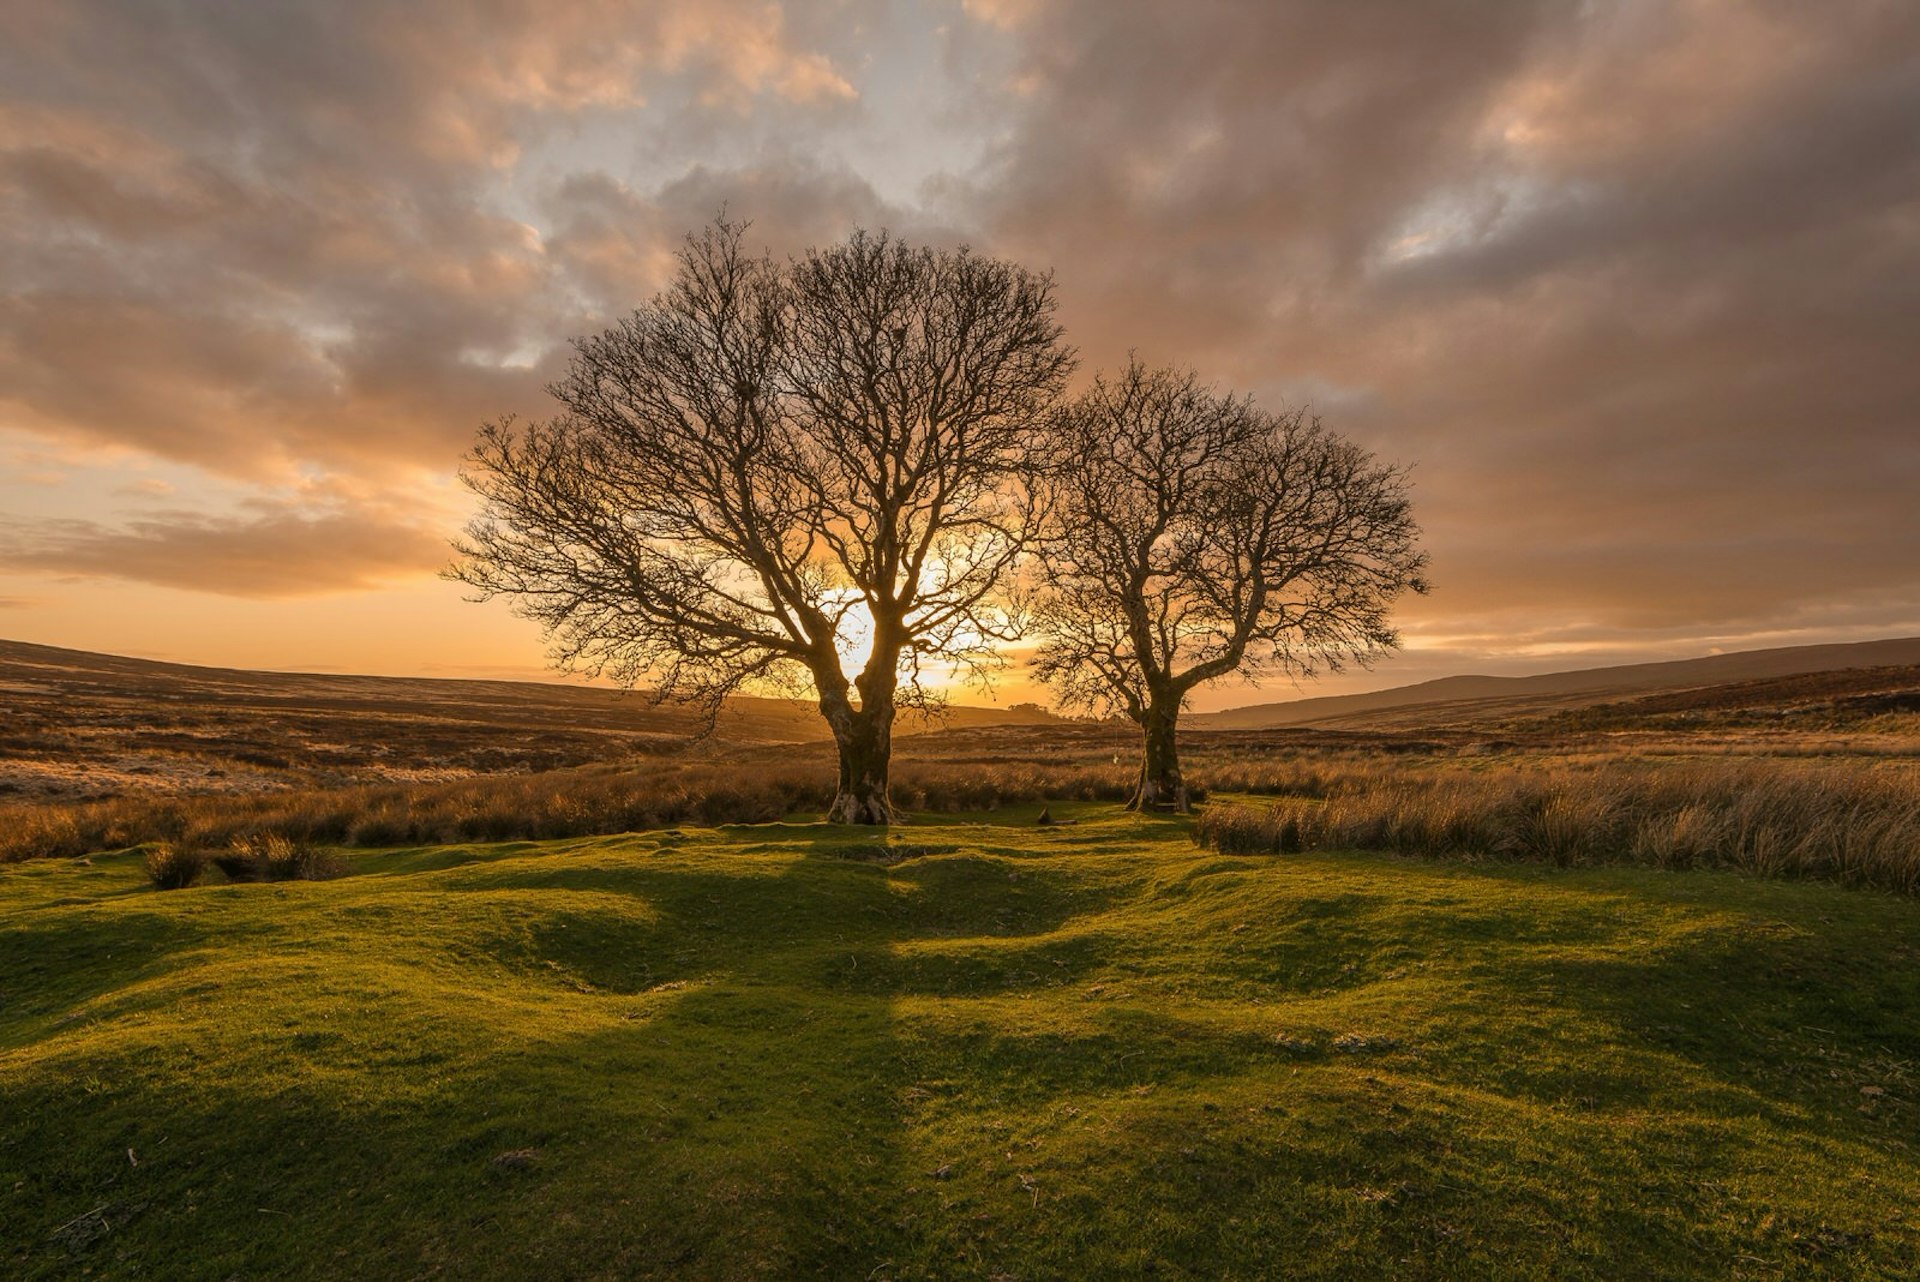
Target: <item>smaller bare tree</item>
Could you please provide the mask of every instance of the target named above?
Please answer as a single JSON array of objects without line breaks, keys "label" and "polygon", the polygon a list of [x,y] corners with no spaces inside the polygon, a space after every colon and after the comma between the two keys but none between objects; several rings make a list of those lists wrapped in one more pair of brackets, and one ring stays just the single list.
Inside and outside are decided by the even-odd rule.
[{"label": "smaller bare tree", "polygon": [[1277,672],[1299,677],[1369,661],[1399,644],[1388,613],[1402,592],[1427,590],[1405,476],[1300,411],[1277,415],[1201,385],[1192,372],[1146,368],[1134,359],[1116,378],[1098,378],[1088,392],[1056,411],[1048,449],[1054,517],[1040,556],[1042,580],[1036,674],[1067,708],[1107,714],[1122,712],[1143,729],[1143,762],[1134,808],[1187,808],[1176,740],[1179,712],[1194,689],[1236,673],[1249,677]]}]

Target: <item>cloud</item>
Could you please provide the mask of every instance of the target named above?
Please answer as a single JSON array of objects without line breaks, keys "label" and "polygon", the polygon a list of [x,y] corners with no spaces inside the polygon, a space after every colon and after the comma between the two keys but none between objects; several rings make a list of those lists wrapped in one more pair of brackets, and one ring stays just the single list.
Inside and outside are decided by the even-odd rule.
[{"label": "cloud", "polygon": [[0,556],[0,567],[8,571],[132,581],[239,597],[282,598],[361,590],[432,573],[452,558],[446,540],[426,528],[351,511],[312,514],[287,508],[238,517],[209,517],[187,512],[169,512],[112,527],[89,521],[60,520],[13,532]]},{"label": "cloud", "polygon": [[[237,9],[88,0],[48,6],[30,2],[0,14],[0,377],[0,426],[37,436],[64,455],[161,459],[209,474],[207,492],[254,486],[256,512],[241,519],[152,512],[157,485],[86,494],[87,474],[41,473],[91,519],[20,526],[6,563],[36,572],[121,577],[247,596],[345,590],[444,562],[445,545],[368,495],[443,484],[484,420],[549,410],[543,385],[562,370],[568,336],[597,328],[657,290],[682,235],[726,205],[790,248],[792,230],[838,236],[843,218],[887,217],[868,183],[841,166],[769,156],[746,166],[671,163],[646,187],[609,176],[618,150],[571,151],[581,130],[623,121],[625,146],[695,146],[768,112],[789,126],[845,118],[859,96],[821,40],[830,16],[757,1],[549,6],[518,0],[486,6],[305,3]],[[332,485],[337,511],[289,507],[277,495]],[[828,7],[850,21],[863,11],[857,3]]]},{"label": "cloud", "polygon": [[[775,103],[784,119],[834,118],[858,96],[828,54],[799,43],[782,6],[751,0],[690,4],[420,4],[146,5],[123,0],[28,1],[0,18],[0,422],[56,439],[125,446],[226,474],[273,482],[314,469],[373,472],[396,463],[442,469],[453,463],[483,418],[540,409],[564,338],[584,326],[564,262],[526,219],[540,185],[558,182],[538,159],[582,120],[614,115],[645,123],[632,139],[723,128]],[[643,265],[687,230],[652,219],[655,241],[628,246]]]},{"label": "cloud", "polygon": [[750,223],[753,247],[782,255],[841,238],[852,226],[884,226],[925,239],[952,238],[952,233],[881,198],[867,181],[846,167],[792,158],[769,158],[751,169],[719,169],[699,164],[655,190],[640,192],[599,171],[571,175],[546,194],[543,211],[552,229],[545,240],[546,255],[576,292],[583,313],[614,316],[652,296],[669,282],[684,235],[723,212]]},{"label": "cloud", "polygon": [[1911,414],[1920,397],[1920,154],[1910,124],[1920,117],[1920,10],[1871,0],[1805,9],[1703,3],[1179,6],[1065,0],[1029,14],[996,149],[967,196],[991,243],[1058,267],[1071,333],[1097,365],[1137,348],[1149,359],[1186,361],[1270,400],[1315,400],[1335,427],[1417,467],[1418,507],[1429,527],[1437,592],[1406,615],[1437,628],[1497,612],[1508,629],[1589,627],[1618,637],[1718,625],[1762,630],[1888,603],[1882,618],[1912,621],[1920,566],[1920,463]]},{"label": "cloud", "polygon": [[[1920,9],[1899,0],[1840,0],[1816,8],[1687,0],[1490,0],[1441,6],[1126,0],[977,0],[912,15],[877,3],[612,3],[153,5],[124,0],[26,0],[0,8],[0,420],[78,455],[93,446],[175,461],[279,495],[318,476],[340,480],[339,507],[265,508],[241,519],[156,516],[44,527],[34,545],[50,573],[97,572],[116,548],[153,573],[294,592],[329,575],[294,558],[225,575],[166,569],[142,550],[161,546],[229,565],[244,524],[347,548],[339,583],[387,573],[352,528],[411,528],[365,496],[444,479],[483,419],[542,412],[568,336],[594,330],[665,282],[679,238],[724,205],[778,253],[877,223],[940,244],[963,239],[1056,271],[1066,323],[1090,370],[1126,355],[1186,363],[1268,401],[1311,401],[1333,425],[1415,469],[1438,592],[1405,608],[1410,633],[1591,645],[1910,619],[1916,597],[1920,314]],[[924,142],[951,170],[892,159]],[[926,119],[874,121],[910,101]]]},{"label": "cloud", "polygon": [[992,26],[1008,30],[1017,29],[1033,19],[1041,0],[963,0],[963,10],[969,16]]}]

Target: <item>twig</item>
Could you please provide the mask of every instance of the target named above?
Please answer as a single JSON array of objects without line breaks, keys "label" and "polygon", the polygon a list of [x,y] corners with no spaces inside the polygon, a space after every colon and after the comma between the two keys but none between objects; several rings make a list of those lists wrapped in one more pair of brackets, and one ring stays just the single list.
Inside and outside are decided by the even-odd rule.
[{"label": "twig", "polygon": [[49,1236],[55,1236],[83,1220],[99,1215],[106,1210],[111,1203],[105,1203],[79,1215],[57,1227]]}]

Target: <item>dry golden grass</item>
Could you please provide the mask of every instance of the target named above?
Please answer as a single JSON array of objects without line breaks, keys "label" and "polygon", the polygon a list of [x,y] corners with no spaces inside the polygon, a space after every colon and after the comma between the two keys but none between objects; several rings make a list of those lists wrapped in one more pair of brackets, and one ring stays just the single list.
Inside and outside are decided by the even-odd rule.
[{"label": "dry golden grass", "polygon": [[[1392,734],[1311,730],[1207,731],[1182,736],[1188,780],[1201,795],[1281,798],[1270,804],[1217,801],[1198,824],[1200,839],[1233,850],[1345,847],[1569,864],[1627,862],[1663,867],[1727,867],[1920,891],[1920,738],[1911,725],[1916,669],[1870,669],[1671,693],[1527,726]],[[506,743],[521,751],[535,722],[552,731],[552,709],[508,702],[499,716],[466,725],[427,705],[376,734],[342,734],[336,755],[419,768],[458,766],[459,777],[372,777],[288,768],[239,793],[215,784],[157,780],[96,800],[25,799],[0,805],[0,860],[83,854],[168,841],[182,848],[388,846],[589,836],[680,825],[767,821],[825,809],[833,793],[834,767],[826,745],[700,745],[636,753],[616,736],[588,746],[620,758],[566,757],[475,757]],[[1137,768],[1137,734],[1128,727],[1082,722],[1009,725],[974,718],[898,740],[894,799],[910,813],[959,813],[1041,801],[1125,799]],[[264,726],[279,735],[347,731],[347,691],[307,692],[325,708],[252,706],[225,687],[179,692],[224,728],[219,769],[228,770]],[[119,691],[121,721],[145,687],[109,672],[94,686],[55,692],[85,704]],[[618,702],[598,713],[626,715]]]},{"label": "dry golden grass", "polygon": [[1920,893],[1920,771],[1905,765],[1749,758],[1666,763],[1622,758],[1588,763],[1486,771],[1452,767],[1356,770],[1306,779],[1279,802],[1215,805],[1195,824],[1195,840],[1230,854],[1340,848],[1386,850],[1412,854],[1528,860],[1567,865],[1630,863],[1665,868],[1733,868],[1771,876],[1811,877]]},{"label": "dry golden grass", "polygon": [[[78,804],[17,804],[0,808],[0,861],[80,855],[161,840],[212,848],[275,835],[299,842],[341,845],[386,846],[598,835],[677,825],[772,821],[795,812],[821,812],[831,800],[835,782],[832,762],[817,760],[793,764],[646,761],[626,770],[603,767],[425,783],[249,795],[132,796]],[[1011,762],[994,767],[906,761],[894,769],[894,800],[909,810],[944,813],[990,810],[1004,804],[1043,799],[1121,800],[1129,793],[1132,767]]]},{"label": "dry golden grass", "polygon": [[[1209,744],[1191,754],[1190,780],[1217,799],[1198,820],[1195,838],[1230,852],[1349,848],[1567,864],[1630,863],[1668,868],[1725,867],[1769,875],[1820,878],[1920,894],[1920,766],[1909,760],[1740,756],[1657,757],[1516,753],[1479,757],[1386,751],[1276,750],[1262,755],[1246,744]],[[0,860],[83,854],[163,841],[209,849],[274,839],[313,845],[391,846],[586,836],[673,826],[767,821],[826,808],[835,782],[828,760],[656,761],[529,774],[244,796],[131,796],[93,803],[0,806]],[[908,811],[937,814],[981,811],[1033,801],[1120,801],[1130,793],[1135,765],[1103,738],[1042,753],[899,761],[895,768],[895,800]]]},{"label": "dry golden grass", "polygon": [[197,847],[163,841],[154,844],[147,852],[144,859],[144,871],[155,888],[163,890],[184,889],[194,884],[204,872],[208,855]]}]

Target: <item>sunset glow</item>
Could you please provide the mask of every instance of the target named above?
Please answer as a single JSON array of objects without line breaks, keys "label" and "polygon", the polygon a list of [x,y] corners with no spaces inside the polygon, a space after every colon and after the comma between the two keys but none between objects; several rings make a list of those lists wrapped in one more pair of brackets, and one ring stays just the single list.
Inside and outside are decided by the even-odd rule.
[{"label": "sunset glow", "polygon": [[[1282,406],[1306,404],[1360,443],[1413,466],[1436,592],[1400,612],[1405,651],[1375,670],[1323,681],[1316,694],[1471,671],[1509,672],[1920,632],[1920,457],[1913,449],[1916,204],[1914,8],[1863,1],[1807,10],[1695,3],[1405,8],[1388,31],[1317,21],[1311,7],[1003,3],[573,6],[410,7],[404,15],[297,3],[200,22],[173,6],[27,0],[0,15],[0,636],[203,664],[404,674],[546,676],[535,629],[437,579],[471,503],[451,477],[479,422],[544,412],[570,336],[598,330],[662,286],[681,237],[724,207],[778,254],[875,226],[941,246],[963,241],[1056,274],[1062,318],[1087,373],[1138,351]],[[1249,698],[1232,684],[1198,696],[1209,707]],[[1036,697],[1015,669],[995,697]]]},{"label": "sunset glow", "polygon": [[0,1278],[941,1279],[1896,1279],[1920,1263],[1920,978],[1920,0],[0,0]]}]

